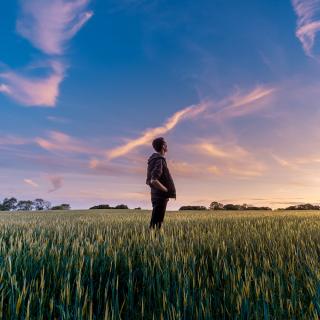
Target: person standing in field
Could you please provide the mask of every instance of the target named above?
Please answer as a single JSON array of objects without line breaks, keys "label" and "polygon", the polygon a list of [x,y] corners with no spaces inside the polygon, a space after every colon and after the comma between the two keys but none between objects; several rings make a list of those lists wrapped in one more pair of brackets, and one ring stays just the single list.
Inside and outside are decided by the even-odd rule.
[{"label": "person standing in field", "polygon": [[163,222],[166,209],[169,198],[176,198],[176,191],[173,179],[169,171],[165,158],[165,154],[168,150],[167,144],[163,137],[160,137],[153,140],[152,145],[155,151],[148,159],[147,175],[146,184],[150,186],[151,190],[151,200],[153,208],[149,228],[153,230],[156,226],[159,230]]}]

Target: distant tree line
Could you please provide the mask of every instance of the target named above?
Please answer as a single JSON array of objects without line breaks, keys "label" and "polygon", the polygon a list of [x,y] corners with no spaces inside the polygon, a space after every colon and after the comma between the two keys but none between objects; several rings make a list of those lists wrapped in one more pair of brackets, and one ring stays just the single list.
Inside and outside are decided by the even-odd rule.
[{"label": "distant tree line", "polygon": [[[319,205],[305,204],[298,204],[300,205],[296,205],[290,206],[286,208],[282,209],[283,210],[320,210],[320,206]],[[282,210],[280,209],[279,209],[277,210]]]},{"label": "distant tree line", "polygon": [[[113,207],[108,204],[99,204],[101,205],[97,205],[89,208],[90,210],[93,209],[129,209],[127,205],[123,204],[120,204]],[[139,208],[134,208],[137,210],[139,210]]]},{"label": "distant tree line", "polygon": [[51,204],[49,201],[39,198],[38,198],[34,200],[19,200],[14,197],[10,197],[12,198],[6,198],[1,202],[0,203],[0,211],[29,211],[36,210],[34,211],[47,210],[70,210],[71,208],[70,204],[66,204],[66,203],[59,205],[55,206],[51,206]]},{"label": "distant tree line", "polygon": [[[201,210],[222,210],[226,211],[230,210],[235,211],[243,211],[248,210],[246,211],[267,210],[272,210],[272,208],[265,206],[255,206],[247,204],[223,204],[216,201],[212,201],[208,207],[202,205],[198,205],[190,206],[192,205],[182,206],[178,209],[181,211],[188,210],[196,211],[195,210],[203,211]],[[275,210],[320,210],[320,205],[304,204],[300,204],[298,205],[290,206],[286,208],[280,208]],[[115,206],[111,206],[108,204],[101,204],[88,208],[91,209],[130,209],[126,204],[120,204]],[[133,209],[136,210],[141,210],[141,206]]]},{"label": "distant tree line", "polygon": [[208,209],[204,206],[183,206],[179,209],[180,211],[185,210],[206,210]]},{"label": "distant tree line", "polygon": [[[18,200],[14,197],[10,198],[6,198],[1,202],[0,200],[0,211],[33,211],[50,210],[70,210],[71,208],[70,204],[64,203],[52,207],[49,201],[39,198],[32,200]],[[226,211],[231,210],[235,211],[256,210],[273,210],[269,207],[265,206],[254,206],[246,204],[238,205],[240,204],[223,204],[216,201],[212,201],[208,207],[200,205],[198,206],[182,206],[178,209],[181,211],[186,210],[222,210]],[[315,205],[307,203],[308,204],[301,204],[289,206],[290,207],[275,209],[278,210],[320,210],[320,205]],[[89,209],[130,209],[127,205],[123,204],[119,204],[115,206],[111,206],[108,204],[101,204],[94,206],[90,207]],[[141,210],[141,207],[137,207],[133,210]]]},{"label": "distant tree line", "polygon": [[208,208],[204,206],[183,206],[178,210],[272,210],[271,208],[267,207],[261,207],[253,206],[245,204],[240,205],[238,204],[224,204],[214,201],[212,201]]},{"label": "distant tree line", "polygon": [[239,205],[241,204],[227,204],[223,205],[223,204],[216,201],[212,201],[209,207],[209,210],[273,210],[269,207],[265,206],[260,207],[246,204]]},{"label": "distant tree line", "polygon": [[[265,206],[258,207],[260,206],[254,206],[246,204],[238,205],[240,204],[225,204],[225,205],[216,201],[212,201],[208,208],[204,206],[183,206],[178,210],[231,210],[235,211],[236,210],[242,211],[247,210],[273,210],[269,207]],[[278,210],[320,210],[320,205],[313,205],[308,203],[306,204],[301,204],[289,206],[290,207],[275,209]]]}]

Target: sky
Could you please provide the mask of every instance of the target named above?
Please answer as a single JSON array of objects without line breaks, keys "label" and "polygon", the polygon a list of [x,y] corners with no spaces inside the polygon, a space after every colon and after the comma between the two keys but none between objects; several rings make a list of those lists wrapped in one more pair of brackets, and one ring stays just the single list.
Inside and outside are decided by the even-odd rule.
[{"label": "sky", "polygon": [[69,203],[73,209],[85,209],[98,204],[126,204],[131,208],[151,208],[150,189],[145,183],[148,157],[154,152],[150,142],[162,135],[168,143],[167,163],[176,185],[178,199],[169,201],[167,210],[175,210],[184,205],[208,205],[213,201],[264,206],[276,208],[308,202],[319,204],[320,172],[320,38],[320,0],[226,0],[72,0],[22,0],[4,2],[0,20],[0,176],[0,200],[13,196],[20,200],[42,198],[54,204]]}]

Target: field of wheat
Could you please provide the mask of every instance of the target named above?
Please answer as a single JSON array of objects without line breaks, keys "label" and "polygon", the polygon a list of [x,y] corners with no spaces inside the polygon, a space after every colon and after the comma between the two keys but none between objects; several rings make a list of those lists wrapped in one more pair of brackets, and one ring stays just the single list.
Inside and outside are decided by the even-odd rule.
[{"label": "field of wheat", "polygon": [[318,319],[320,312],[320,214],[313,212],[215,212],[211,211],[195,212],[167,212],[163,230],[159,233],[149,232],[150,211],[119,210],[86,210],[80,211],[16,212],[0,214],[0,319],[254,319]]}]

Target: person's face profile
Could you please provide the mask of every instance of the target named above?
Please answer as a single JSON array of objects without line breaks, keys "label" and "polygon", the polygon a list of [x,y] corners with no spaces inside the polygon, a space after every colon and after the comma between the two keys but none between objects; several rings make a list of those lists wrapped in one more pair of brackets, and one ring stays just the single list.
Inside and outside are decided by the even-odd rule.
[{"label": "person's face profile", "polygon": [[165,142],[164,141],[163,147],[163,151],[166,152],[168,151],[167,143]]}]

